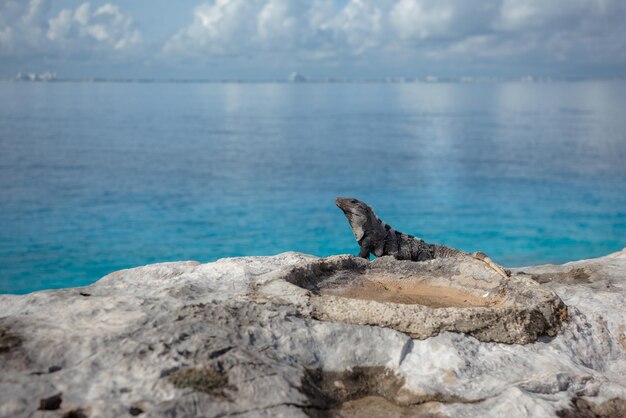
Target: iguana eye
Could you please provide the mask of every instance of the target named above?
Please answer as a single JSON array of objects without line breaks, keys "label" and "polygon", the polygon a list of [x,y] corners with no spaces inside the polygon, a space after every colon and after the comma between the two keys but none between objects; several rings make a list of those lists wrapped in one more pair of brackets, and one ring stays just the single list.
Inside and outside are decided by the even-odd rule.
[{"label": "iguana eye", "polygon": [[350,201],[350,202],[354,204],[357,203],[357,200],[353,199]]}]

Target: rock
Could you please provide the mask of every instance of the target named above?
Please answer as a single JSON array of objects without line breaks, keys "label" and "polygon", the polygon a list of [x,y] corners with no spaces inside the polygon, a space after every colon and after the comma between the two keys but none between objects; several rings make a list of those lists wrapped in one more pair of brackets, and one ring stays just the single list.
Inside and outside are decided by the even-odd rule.
[{"label": "rock", "polygon": [[582,398],[573,399],[571,407],[556,412],[558,417],[567,418],[587,418],[610,417],[626,417],[626,400],[614,398],[597,404],[592,403]]},{"label": "rock", "polygon": [[38,410],[55,410],[59,409],[62,403],[62,394],[57,394],[50,397],[46,398],[40,400],[39,406]]},{"label": "rock", "polygon": [[523,343],[535,342],[540,335],[555,336],[568,312],[563,302],[553,291],[543,288],[527,277],[513,277],[505,279],[485,263],[470,257],[458,257],[442,258],[420,262],[398,261],[391,257],[378,258],[372,262],[354,256],[336,256],[301,264],[268,274],[264,280],[260,280],[256,292],[262,296],[288,302],[288,295],[299,295],[292,301],[301,314],[321,320],[359,325],[374,325],[401,331],[414,338],[422,339],[437,335],[444,331],[461,332],[487,342]]},{"label": "rock", "polygon": [[[555,336],[544,336],[527,345],[484,342],[468,334],[443,331],[429,338],[415,339],[393,329],[315,320],[303,307],[311,291],[295,286],[279,298],[260,296],[258,289],[272,290],[272,279],[286,270],[311,263],[316,258],[291,252],[272,257],[249,257],[225,259],[204,265],[193,262],[163,263],[116,272],[85,288],[37,292],[22,296],[0,295],[0,417],[87,416],[91,417],[144,416],[288,416],[478,416],[537,417],[568,416],[608,416],[622,410],[626,392],[626,329],[624,310],[626,303],[626,251],[600,258],[557,266],[540,266],[513,270],[514,276],[543,283],[538,286],[554,291],[568,307],[568,318]],[[54,412],[38,410],[41,401],[62,392],[62,402]]]}]

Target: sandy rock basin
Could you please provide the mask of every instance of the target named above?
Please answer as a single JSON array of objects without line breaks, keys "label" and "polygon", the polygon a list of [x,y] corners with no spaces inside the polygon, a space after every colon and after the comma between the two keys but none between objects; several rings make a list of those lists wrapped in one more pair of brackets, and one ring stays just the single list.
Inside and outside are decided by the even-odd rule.
[{"label": "sandy rock basin", "polygon": [[443,331],[466,333],[482,341],[525,344],[536,341],[540,336],[554,336],[567,316],[567,307],[556,294],[526,277],[514,276],[506,280],[481,261],[468,257],[439,259],[422,262],[399,261],[387,256],[370,261],[347,255],[314,260],[310,262],[275,272],[259,280],[254,292],[259,296],[296,305],[302,314],[318,320],[363,325],[371,325],[394,329],[420,339],[436,335]]},{"label": "sandy rock basin", "polygon": [[502,306],[502,297],[498,294],[493,294],[486,289],[482,295],[476,294],[473,288],[468,290],[453,286],[437,285],[431,285],[424,276],[412,276],[404,277],[382,272],[376,272],[377,269],[367,269],[361,274],[348,274],[344,272],[335,275],[332,279],[318,284],[318,288],[313,291],[315,295],[325,295],[345,297],[349,298],[410,305],[417,304],[433,308],[450,307],[479,307]]}]

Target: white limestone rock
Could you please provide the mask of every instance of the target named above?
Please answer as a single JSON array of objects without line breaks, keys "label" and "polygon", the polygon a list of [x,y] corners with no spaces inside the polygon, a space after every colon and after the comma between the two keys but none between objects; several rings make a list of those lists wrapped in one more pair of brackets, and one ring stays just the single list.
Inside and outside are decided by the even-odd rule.
[{"label": "white limestone rock", "polygon": [[[112,273],[89,287],[0,296],[0,417],[29,417],[82,416],[96,417],[141,416],[287,416],[359,416],[366,407],[369,416],[474,416],[541,417],[585,411],[604,417],[626,409],[626,250],[605,257],[557,266],[540,266],[521,269],[525,274],[555,291],[569,307],[569,318],[557,336],[521,346],[482,342],[463,334],[444,333],[424,340],[413,340],[400,332],[383,328],[316,321],[302,317],[292,302],[303,295],[287,295],[285,302],[260,299],[252,289],[280,269],[315,259],[304,254],[287,253],[272,257],[230,258],[207,264],[191,262],[163,263]],[[44,401],[60,393],[61,402]],[[39,410],[40,406],[57,409]]]}]

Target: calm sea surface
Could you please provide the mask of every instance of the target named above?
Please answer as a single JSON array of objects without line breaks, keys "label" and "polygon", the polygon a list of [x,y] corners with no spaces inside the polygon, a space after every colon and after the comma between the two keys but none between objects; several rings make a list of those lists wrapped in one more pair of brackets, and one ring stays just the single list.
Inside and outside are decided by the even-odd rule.
[{"label": "calm sea surface", "polygon": [[206,262],[229,256],[270,255],[292,250],[321,255],[358,252],[347,222],[333,200],[338,196],[355,196],[372,205],[382,219],[402,231],[469,251],[482,250],[506,266],[565,261],[602,255],[626,247],[626,82],[462,84],[213,84],[16,83],[0,82],[0,294],[89,284],[111,271],[160,261],[195,260]]}]

